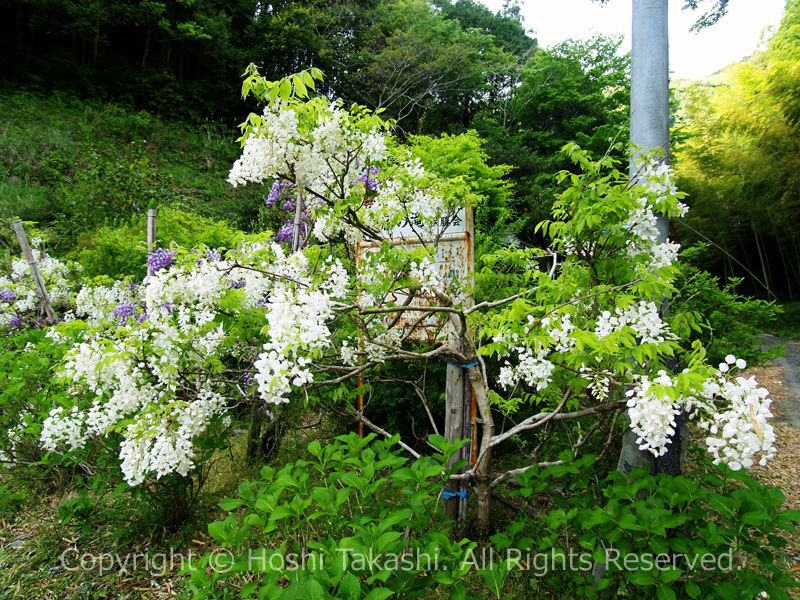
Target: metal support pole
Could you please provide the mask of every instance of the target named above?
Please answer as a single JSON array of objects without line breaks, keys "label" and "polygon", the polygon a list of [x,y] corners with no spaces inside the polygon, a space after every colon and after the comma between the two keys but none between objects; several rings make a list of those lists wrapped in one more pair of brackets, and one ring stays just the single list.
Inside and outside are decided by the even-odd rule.
[{"label": "metal support pole", "polygon": [[147,218],[147,256],[150,257],[156,247],[157,241],[157,209],[152,208],[148,209]]},{"label": "metal support pole", "polygon": [[295,213],[293,227],[292,249],[292,253],[296,252],[300,246],[300,225],[303,203],[302,189],[299,183],[297,188]]}]

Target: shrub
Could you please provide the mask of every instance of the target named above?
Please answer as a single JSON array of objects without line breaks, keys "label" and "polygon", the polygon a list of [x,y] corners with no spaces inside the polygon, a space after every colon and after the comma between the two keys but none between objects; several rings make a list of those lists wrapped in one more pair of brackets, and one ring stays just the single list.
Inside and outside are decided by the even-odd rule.
[{"label": "shrub", "polygon": [[700,331],[695,333],[691,339],[699,339],[707,350],[709,361],[713,364],[721,362],[725,356],[732,354],[745,360],[752,365],[760,364],[780,352],[779,348],[764,350],[760,347],[757,336],[774,326],[782,309],[773,302],[768,302],[740,295],[735,291],[742,279],[731,279],[727,285],[721,286],[718,278],[687,264],[682,264],[680,274],[675,283],[679,293],[673,301],[671,310],[675,312],[692,311],[698,314],[698,321],[707,325]]},{"label": "shrub", "polygon": [[[103,226],[89,234],[82,235],[79,239],[79,248],[75,253],[77,259],[83,267],[85,275],[89,277],[104,275],[114,278],[130,276],[140,280],[146,273],[147,248],[146,243],[146,216],[140,215],[117,227]],[[159,246],[168,247],[174,244],[189,248],[203,245],[213,248],[232,248],[243,235],[224,222],[214,220],[172,208],[161,208],[158,215],[157,237]]]},{"label": "shrub", "polygon": [[374,434],[361,439],[352,433],[324,446],[315,440],[307,447],[312,459],[292,462],[278,471],[265,466],[260,481],[241,483],[238,498],[226,499],[219,506],[234,513],[209,525],[209,533],[222,546],[188,567],[188,585],[196,600],[229,597],[229,592],[242,585],[239,597],[377,599],[415,597],[438,587],[451,587],[463,595],[465,591],[459,580],[471,569],[466,558],[476,545],[466,540],[452,541],[447,537],[447,524],[439,508],[440,496],[448,476],[447,462],[458,448],[436,435],[429,439],[443,453],[410,461],[393,448],[399,438],[376,440]]},{"label": "shrub", "polygon": [[[792,522],[800,520],[800,510],[779,510],[786,498],[779,488],[760,484],[746,473],[704,463],[701,470],[689,476],[650,475],[641,469],[627,475],[612,471],[599,489],[584,467],[593,461],[589,455],[572,464],[528,471],[518,478],[521,489],[511,494],[526,501],[548,493],[557,507],[547,512],[539,522],[545,533],[535,539],[503,534],[506,545],[553,556],[551,565],[576,586],[578,597],[681,598],[757,598],[764,592],[772,599],[788,598],[783,588],[797,585],[776,559],[776,551],[786,545],[780,533],[796,530]],[[512,532],[531,531],[524,518],[507,528]],[[597,581],[593,575],[593,560],[607,566]],[[568,555],[565,569],[560,561]]]},{"label": "shrub", "polygon": [[4,375],[4,384],[0,390],[0,438],[0,463],[6,471],[29,466],[48,471],[59,464],[58,457],[45,457],[39,442],[41,424],[54,406],[59,406],[68,396],[66,386],[52,378],[52,366],[59,362],[71,345],[66,330],[62,336],[52,337],[44,329],[27,329],[0,339],[0,370]]},{"label": "shrub", "polygon": [[139,140],[131,143],[129,153],[122,153],[106,156],[94,150],[88,150],[73,178],[71,185],[63,187],[62,208],[70,228],[64,232],[67,236],[76,231],[86,231],[100,224],[115,222],[133,215],[146,213],[147,208],[156,204],[166,204],[180,199],[170,177],[152,164],[145,150],[145,140]]}]

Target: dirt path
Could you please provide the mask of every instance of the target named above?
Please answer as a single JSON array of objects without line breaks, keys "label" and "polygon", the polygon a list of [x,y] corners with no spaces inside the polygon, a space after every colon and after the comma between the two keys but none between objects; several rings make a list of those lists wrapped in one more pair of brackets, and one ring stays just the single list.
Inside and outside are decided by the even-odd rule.
[{"label": "dirt path", "polygon": [[[768,389],[773,402],[771,409],[776,418],[773,424],[775,429],[777,454],[765,467],[755,466],[750,469],[753,476],[763,483],[779,486],[786,496],[785,509],[800,509],[800,341],[765,335],[761,337],[765,344],[784,343],[787,355],[772,360],[767,367],[749,369],[746,374],[755,376],[759,383]],[[788,543],[786,550],[793,574],[800,582],[800,532],[784,536]],[[794,589],[790,594],[792,598],[800,598],[800,591]]]},{"label": "dirt path", "polygon": [[[768,335],[761,336],[766,345],[783,344],[787,350],[785,356],[774,359],[771,363],[777,370],[779,374],[779,381],[775,382],[781,389],[780,398],[776,398],[774,409],[776,419],[790,424],[800,431],[800,342]],[[767,386],[774,396],[778,391]]]}]

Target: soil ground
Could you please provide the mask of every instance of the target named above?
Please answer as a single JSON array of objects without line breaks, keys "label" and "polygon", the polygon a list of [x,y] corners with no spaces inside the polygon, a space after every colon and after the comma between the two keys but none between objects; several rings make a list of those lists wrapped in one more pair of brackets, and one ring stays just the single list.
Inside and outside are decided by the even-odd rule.
[{"label": "soil ground", "polygon": [[[773,400],[772,410],[775,415],[775,422],[777,454],[765,467],[756,466],[751,469],[751,473],[762,482],[781,487],[786,497],[785,509],[800,509],[800,342],[766,335],[762,337],[765,344],[783,344],[787,350],[785,356],[774,359],[766,367],[749,369],[746,375],[754,375],[761,385],[770,390],[770,395]],[[796,578],[800,581],[800,534],[796,533],[787,537],[788,544],[787,553],[793,560],[795,565],[792,570]]]}]

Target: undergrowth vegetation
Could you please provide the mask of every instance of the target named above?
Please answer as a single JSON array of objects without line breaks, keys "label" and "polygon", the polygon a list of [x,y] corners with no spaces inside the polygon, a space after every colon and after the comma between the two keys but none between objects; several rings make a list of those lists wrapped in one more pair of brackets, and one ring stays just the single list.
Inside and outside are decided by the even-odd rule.
[{"label": "undergrowth vegetation", "polygon": [[232,226],[248,231],[256,225],[262,197],[252,190],[231,188],[223,179],[237,153],[236,130],[209,122],[199,129],[173,121],[165,121],[145,112],[126,109],[110,104],[78,100],[66,94],[56,94],[46,99],[31,93],[2,89],[0,93],[0,218],[17,217],[53,230],[52,243],[60,248],[75,248],[80,234],[91,234],[97,227],[114,225],[145,214],[149,207],[180,206],[202,216],[229,221]]}]

